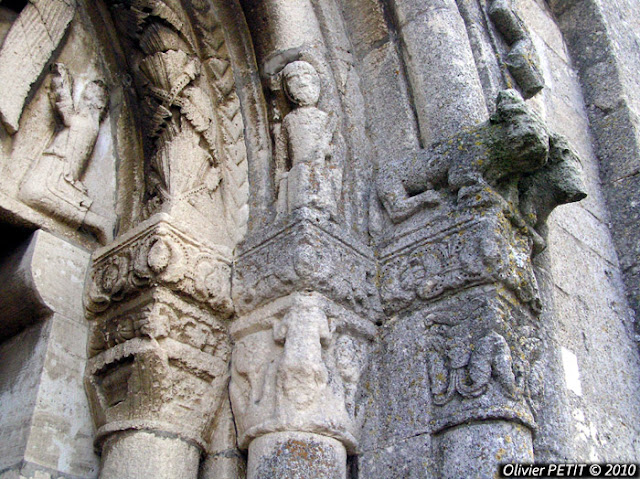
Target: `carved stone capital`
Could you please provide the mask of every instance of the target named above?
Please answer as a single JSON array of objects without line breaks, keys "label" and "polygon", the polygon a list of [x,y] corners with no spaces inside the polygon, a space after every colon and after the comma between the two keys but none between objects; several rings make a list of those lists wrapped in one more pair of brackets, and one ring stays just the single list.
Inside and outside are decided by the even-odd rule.
[{"label": "carved stone capital", "polygon": [[423,321],[426,332],[425,346],[431,393],[432,411],[431,425],[434,433],[467,422],[495,419],[518,422],[530,428],[535,429],[534,413],[542,384],[537,375],[536,362],[540,355],[541,340],[536,337],[537,318],[510,293],[498,287],[489,286],[472,288],[456,295],[434,302],[411,317],[416,320]]},{"label": "carved stone capital", "polygon": [[97,439],[98,445],[112,433],[130,430],[153,430],[174,435],[205,449],[215,414],[224,395],[227,382],[230,347],[225,321],[231,313],[229,259],[221,250],[194,240],[180,230],[169,216],[159,215],[141,224],[112,245],[96,252],[89,277],[85,301],[93,327],[89,342],[89,359],[85,375],[85,380],[98,430]]},{"label": "carved stone capital", "polygon": [[318,293],[294,293],[261,307],[237,320],[230,329],[235,343],[233,352],[230,394],[237,425],[239,445],[245,449],[254,438],[270,433],[285,431],[309,432],[338,439],[351,451],[355,450],[359,431],[355,399],[357,386],[375,331],[373,324]]},{"label": "carved stone capital", "polygon": [[159,214],[142,223],[107,247],[95,252],[93,265],[86,291],[86,307],[91,314],[100,314],[114,304],[129,301],[149,288],[163,287],[204,305],[221,317],[229,317],[233,311],[230,293],[231,262],[230,253],[227,249],[196,241],[176,227],[170,216]]},{"label": "carved stone capital", "polygon": [[443,208],[438,216],[432,218],[429,224],[414,225],[415,229],[409,230],[381,249],[380,269],[381,273],[381,293],[386,311],[390,314],[409,309],[419,309],[447,293],[457,292],[469,287],[487,284],[497,285],[510,291],[524,304],[537,311],[540,307],[538,287],[531,263],[531,256],[533,241],[527,228],[515,225],[500,207],[488,207],[459,212]]},{"label": "carved stone capital", "polygon": [[381,308],[375,278],[376,267],[372,250],[343,232],[330,222],[320,220],[312,211],[302,209],[292,221],[252,237],[241,245],[235,262],[233,292],[235,306],[239,313],[246,314],[280,297],[286,296],[298,291],[317,291],[351,311],[373,319],[380,318]]}]

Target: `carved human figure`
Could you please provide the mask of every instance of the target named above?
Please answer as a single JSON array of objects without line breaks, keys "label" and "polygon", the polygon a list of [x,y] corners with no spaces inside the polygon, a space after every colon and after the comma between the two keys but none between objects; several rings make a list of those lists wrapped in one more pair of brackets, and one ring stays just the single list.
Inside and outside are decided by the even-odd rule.
[{"label": "carved human figure", "polygon": [[312,65],[304,61],[294,61],[286,66],[282,72],[283,89],[294,107],[284,118],[280,134],[276,141],[276,183],[279,189],[277,210],[279,214],[289,213],[301,207],[306,206],[334,215],[336,208],[336,200],[331,179],[331,158],[333,147],[332,142],[336,127],[336,117],[317,108],[321,90],[319,75]]},{"label": "carved human figure", "polygon": [[274,339],[278,342],[284,343],[284,350],[278,365],[277,382],[277,391],[282,395],[279,399],[286,399],[298,408],[304,408],[312,405],[318,394],[328,381],[328,372],[322,357],[322,350],[331,340],[332,334],[327,316],[321,308],[312,301],[301,297],[274,329]]},{"label": "carved human figure", "polygon": [[94,148],[98,135],[101,121],[106,110],[108,97],[106,87],[102,81],[96,80],[89,83],[85,86],[78,102],[74,103],[72,88],[72,80],[67,69],[63,64],[58,63],[53,65],[52,94],[52,101],[54,108],[62,123],[62,129],[58,131],[49,147],[45,150],[44,154],[56,156],[64,160],[63,176],[66,181],[80,191],[86,195],[86,189],[81,180]]}]

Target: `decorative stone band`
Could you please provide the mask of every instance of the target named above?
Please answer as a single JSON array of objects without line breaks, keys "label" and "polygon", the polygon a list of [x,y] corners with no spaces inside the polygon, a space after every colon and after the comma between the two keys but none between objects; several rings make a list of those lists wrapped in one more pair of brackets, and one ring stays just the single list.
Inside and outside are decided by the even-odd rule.
[{"label": "decorative stone band", "polygon": [[380,319],[382,310],[375,281],[376,264],[371,250],[327,221],[317,221],[313,213],[303,208],[291,222],[268,230],[258,236],[254,236],[240,246],[234,270],[233,291],[235,306],[240,314],[246,314],[278,298],[300,291],[318,291],[349,310],[373,320]]},{"label": "decorative stone band", "polygon": [[507,217],[500,206],[461,211],[451,211],[438,217],[438,221],[432,221],[413,230],[382,249],[380,262],[381,278],[381,292],[386,312],[390,314],[409,309],[419,309],[445,294],[484,284],[499,284],[513,292],[522,303],[527,304],[535,311],[539,310],[540,302],[537,284],[531,263],[532,241],[527,228],[517,228]]},{"label": "decorative stone band", "polygon": [[475,287],[434,302],[412,316],[415,320],[422,320],[426,329],[425,350],[430,383],[432,410],[431,428],[434,433],[468,422],[496,419],[519,422],[533,430],[536,426],[533,414],[536,410],[543,384],[537,367],[540,351],[541,340],[537,338],[537,318],[509,291],[496,285]]},{"label": "decorative stone band", "polygon": [[359,431],[357,406],[355,400],[357,385],[376,331],[373,324],[319,293],[294,293],[270,303],[237,320],[231,327],[231,334],[235,342],[232,363],[230,394],[238,431],[238,441],[241,448],[247,448],[253,439],[274,432],[294,431],[317,434],[335,438],[342,442],[349,451],[355,451]]},{"label": "decorative stone band", "polygon": [[95,443],[100,444],[110,433],[129,430],[155,430],[176,435],[197,444],[204,450],[215,413],[219,408],[228,379],[228,363],[230,355],[230,345],[223,323],[206,310],[190,304],[168,289],[157,289],[143,299],[123,305],[107,317],[100,317],[94,328],[90,342],[90,356],[85,375],[85,381],[98,431]]},{"label": "decorative stone band", "polygon": [[178,228],[174,219],[165,214],[157,214],[145,221],[110,245],[97,251],[94,256],[93,266],[86,290],[85,306],[90,314],[99,314],[115,303],[128,300],[150,287],[163,286],[208,307],[219,316],[228,317],[234,312],[230,296],[231,252],[219,246],[208,245],[193,239]]}]

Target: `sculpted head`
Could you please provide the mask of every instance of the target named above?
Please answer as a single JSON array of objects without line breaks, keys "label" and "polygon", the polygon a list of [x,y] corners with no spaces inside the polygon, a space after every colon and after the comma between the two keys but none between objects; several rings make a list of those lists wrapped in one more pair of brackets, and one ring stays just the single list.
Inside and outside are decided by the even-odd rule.
[{"label": "sculpted head", "polygon": [[508,169],[515,172],[532,172],[543,166],[546,162],[549,151],[549,136],[546,126],[539,116],[530,109],[516,90],[504,90],[498,94],[496,113],[492,119],[492,123],[500,125],[502,133],[498,147],[500,155],[510,162]]},{"label": "sculpted head", "polygon": [[82,107],[95,110],[99,112],[103,112],[107,106],[108,96],[107,88],[104,82],[100,80],[96,80],[87,84],[82,92],[81,101]]},{"label": "sculpted head", "polygon": [[315,106],[319,100],[320,92],[320,79],[316,70],[312,65],[305,61],[295,61],[288,64],[282,71],[283,85],[288,98],[294,103],[300,106]]}]

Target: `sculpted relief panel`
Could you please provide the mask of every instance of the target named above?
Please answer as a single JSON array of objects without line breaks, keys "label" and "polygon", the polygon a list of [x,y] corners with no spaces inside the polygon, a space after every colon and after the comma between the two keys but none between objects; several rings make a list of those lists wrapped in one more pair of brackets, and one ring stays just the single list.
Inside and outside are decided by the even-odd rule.
[{"label": "sculpted relief panel", "polygon": [[115,152],[116,134],[110,121],[119,115],[111,116],[110,103],[119,93],[102,55],[93,25],[83,21],[86,6],[67,1],[25,1],[23,6],[11,4],[2,7],[4,29],[0,51],[0,80],[8,94],[0,95],[0,116],[2,120],[0,135],[0,158],[2,166],[0,189],[3,207],[15,213],[17,221],[31,226],[52,229],[89,247],[105,243],[113,236],[115,220],[116,157]]},{"label": "sculpted relief panel", "polygon": [[[230,60],[221,26],[216,22],[214,13],[207,2],[197,2],[191,16],[188,11],[173,2],[153,1],[113,1],[109,2],[116,27],[131,40],[131,67],[142,108],[141,119],[144,125],[145,187],[140,215],[144,219],[162,210],[180,216],[193,216],[192,228],[203,228],[219,243],[231,246],[244,234],[248,213],[247,165],[242,120]],[[214,218],[224,218],[223,225]]]},{"label": "sculpted relief panel", "polygon": [[27,204],[45,213],[60,217],[74,227],[84,227],[96,235],[101,242],[106,242],[111,235],[111,226],[113,219],[100,216],[91,210],[92,199],[88,195],[88,191],[82,180],[93,151],[108,104],[108,92],[103,80],[94,80],[87,83],[79,94],[75,91],[73,79],[65,65],[59,63],[52,66],[51,92],[51,102],[60,123],[50,144],[35,161],[20,186],[19,198]]}]

